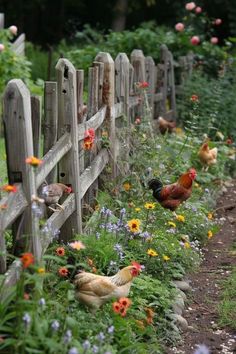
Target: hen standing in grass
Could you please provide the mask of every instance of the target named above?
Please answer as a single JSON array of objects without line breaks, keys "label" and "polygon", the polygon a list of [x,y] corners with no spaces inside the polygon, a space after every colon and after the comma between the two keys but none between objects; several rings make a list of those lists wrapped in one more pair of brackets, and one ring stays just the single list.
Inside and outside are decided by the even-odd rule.
[{"label": "hen standing in grass", "polygon": [[172,133],[176,127],[176,122],[172,120],[170,121],[167,120],[162,117],[159,117],[158,120],[160,133],[163,135],[168,131],[168,133]]},{"label": "hen standing in grass", "polygon": [[162,182],[158,179],[153,179],[148,182],[149,189],[153,189],[153,197],[160,203],[163,208],[166,208],[172,211],[175,211],[181,203],[187,200],[191,196],[192,190],[192,184],[195,179],[197,175],[195,168],[190,168],[189,171],[179,177],[178,181],[172,184],[167,185],[163,186]]},{"label": "hen standing in grass", "polygon": [[122,297],[127,297],[129,293],[133,278],[139,274],[141,267],[137,262],[132,262],[132,265],[126,267],[122,269],[116,274],[113,276],[103,276],[85,272],[78,273],[75,278],[76,298],[82,303],[86,305],[95,311],[111,299],[114,298],[118,299]]},{"label": "hen standing in grass", "polygon": [[42,197],[44,200],[46,205],[49,206],[49,210],[50,209],[55,212],[55,211],[59,211],[61,208],[63,211],[63,207],[58,203],[63,194],[70,194],[72,190],[71,187],[69,187],[61,183],[54,183],[52,184],[51,184],[43,186],[42,191]]},{"label": "hen standing in grass", "polygon": [[217,155],[218,151],[217,147],[210,149],[208,144],[206,141],[200,148],[198,154],[200,161],[203,166],[203,170],[207,171],[210,165],[216,164],[217,162]]}]

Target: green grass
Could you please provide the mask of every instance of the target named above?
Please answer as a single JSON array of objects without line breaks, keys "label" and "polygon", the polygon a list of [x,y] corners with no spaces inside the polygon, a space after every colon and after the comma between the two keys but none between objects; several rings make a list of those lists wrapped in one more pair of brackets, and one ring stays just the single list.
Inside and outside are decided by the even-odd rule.
[{"label": "green grass", "polygon": [[231,276],[224,283],[224,288],[219,306],[219,314],[220,318],[219,323],[222,326],[228,326],[232,328],[232,329],[236,329],[236,267],[235,267],[232,272]]},{"label": "green grass", "polygon": [[4,139],[2,138],[0,138],[0,184],[3,184],[7,182],[7,170],[6,159],[5,148]]}]

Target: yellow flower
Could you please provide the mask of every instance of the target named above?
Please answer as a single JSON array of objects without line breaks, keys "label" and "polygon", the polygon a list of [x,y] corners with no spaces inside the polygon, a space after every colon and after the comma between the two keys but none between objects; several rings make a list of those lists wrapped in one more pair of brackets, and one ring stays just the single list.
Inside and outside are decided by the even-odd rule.
[{"label": "yellow flower", "polygon": [[184,242],[184,248],[187,249],[191,248],[191,246],[189,242]]},{"label": "yellow flower", "polygon": [[155,204],[153,203],[145,203],[144,207],[147,209],[154,209],[155,208]]},{"label": "yellow flower", "polygon": [[212,213],[208,213],[208,216],[207,216],[209,220],[213,219],[213,214]]},{"label": "yellow flower", "polygon": [[138,208],[135,208],[136,213],[137,212],[141,211],[141,208],[137,207]]},{"label": "yellow flower", "polygon": [[213,234],[211,230],[209,230],[207,234],[209,240],[210,239],[213,237]]},{"label": "yellow flower", "polygon": [[84,244],[80,241],[75,241],[71,243],[69,243],[69,245],[70,247],[77,250],[84,249],[86,248]]},{"label": "yellow flower", "polygon": [[176,219],[181,222],[185,222],[185,217],[182,215],[176,215]]},{"label": "yellow flower", "polygon": [[175,128],[175,133],[178,135],[183,136],[184,134],[184,133],[183,129],[182,129],[178,127]]},{"label": "yellow flower", "polygon": [[37,272],[40,274],[45,274],[45,268],[41,267],[37,269]]},{"label": "yellow flower", "polygon": [[134,232],[139,232],[140,228],[141,221],[138,219],[133,219],[129,221],[128,220],[128,224],[127,222],[129,228],[131,232],[136,233]]},{"label": "yellow flower", "polygon": [[165,261],[169,261],[170,259],[170,257],[166,255],[163,255],[163,260]]},{"label": "yellow flower", "polygon": [[127,192],[131,189],[131,184],[129,182],[125,182],[123,185],[124,190]]},{"label": "yellow flower", "polygon": [[195,181],[194,185],[197,189],[198,188],[201,186],[196,182]]},{"label": "yellow flower", "polygon": [[150,248],[150,249],[147,250],[147,254],[152,257],[154,257],[158,256],[158,253],[154,250]]},{"label": "yellow flower", "polygon": [[174,222],[170,221],[168,221],[168,224],[172,227],[176,228],[176,224]]}]

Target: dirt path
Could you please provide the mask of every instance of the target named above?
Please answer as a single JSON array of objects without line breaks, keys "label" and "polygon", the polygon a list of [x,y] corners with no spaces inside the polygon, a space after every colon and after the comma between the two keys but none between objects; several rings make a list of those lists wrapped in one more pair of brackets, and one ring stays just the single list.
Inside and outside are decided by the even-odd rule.
[{"label": "dirt path", "polygon": [[[236,208],[226,210],[220,208],[217,213],[217,217],[223,223],[221,229],[210,241],[204,250],[205,258],[198,273],[194,274],[190,277],[190,284],[192,288],[192,294],[187,295],[189,299],[185,310],[183,316],[188,322],[192,329],[187,330],[183,335],[183,342],[178,344],[177,347],[171,349],[166,352],[168,354],[176,353],[177,354],[193,354],[197,344],[204,344],[209,347],[211,354],[236,354],[236,334],[228,329],[220,329],[217,325],[217,312],[216,308],[218,304],[221,287],[221,282],[229,275],[233,265],[236,266],[236,257],[232,250],[233,244],[236,244]],[[236,181],[233,186],[229,187],[225,193],[218,200],[217,208],[236,203]]]}]

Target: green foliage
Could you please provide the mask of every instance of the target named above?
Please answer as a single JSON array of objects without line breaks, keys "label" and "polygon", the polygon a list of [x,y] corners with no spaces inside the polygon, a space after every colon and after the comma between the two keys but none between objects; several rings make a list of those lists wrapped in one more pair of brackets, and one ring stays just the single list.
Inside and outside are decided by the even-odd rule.
[{"label": "green foliage", "polygon": [[221,301],[218,308],[220,318],[219,322],[220,326],[228,326],[234,330],[236,329],[236,275],[236,268],[234,268],[229,278],[223,283],[223,287],[224,289],[221,295]]},{"label": "green foliage", "polygon": [[4,45],[4,49],[0,53],[0,93],[2,93],[4,89],[7,82],[12,79],[16,78],[20,78],[28,84],[30,83],[30,62],[23,56],[16,54],[13,50],[11,46],[11,40],[13,39],[13,35],[10,33],[9,29],[4,29],[6,30],[0,29],[0,43]]}]

